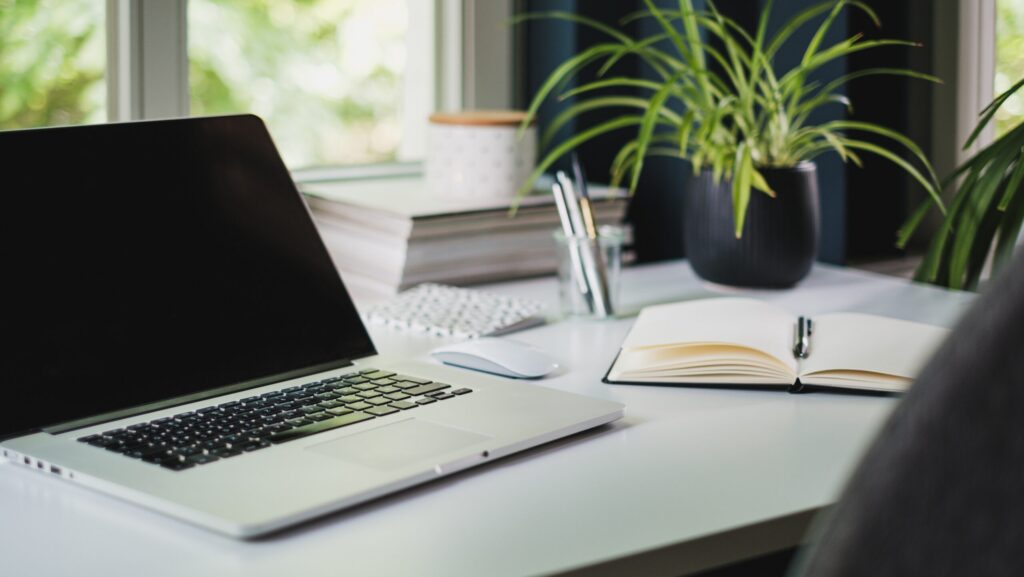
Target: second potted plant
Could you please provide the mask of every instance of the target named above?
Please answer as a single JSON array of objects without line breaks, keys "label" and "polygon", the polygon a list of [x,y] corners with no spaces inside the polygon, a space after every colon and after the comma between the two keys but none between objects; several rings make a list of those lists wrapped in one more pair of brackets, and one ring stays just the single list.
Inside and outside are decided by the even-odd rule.
[{"label": "second potted plant", "polygon": [[[611,26],[571,13],[555,12],[522,15],[519,19],[548,18],[569,20],[605,33],[608,39],[568,59],[552,72],[533,99],[523,126],[532,121],[543,101],[553,96],[560,85],[590,65],[600,65],[597,79],[560,94],[559,98],[580,97],[552,120],[545,132],[546,140],[574,117],[597,109],[620,108],[623,113],[551,147],[525,188],[565,154],[587,141],[613,131],[630,128],[637,134],[621,148],[611,167],[612,184],[626,183],[634,192],[646,158],[657,154],[689,161],[693,169],[682,226],[691,265],[700,276],[713,282],[748,287],[790,287],[806,275],[817,253],[819,229],[817,178],[813,158],[830,151],[859,166],[861,152],[876,154],[900,166],[925,188],[941,209],[938,181],[923,151],[905,136],[876,124],[842,119],[815,124],[811,113],[827,105],[851,105],[839,90],[852,79],[872,75],[900,75],[937,82],[936,78],[906,69],[876,68],[852,72],[820,85],[809,76],[827,63],[852,53],[884,46],[912,46],[911,42],[889,39],[865,40],[859,34],[827,47],[823,39],[842,10],[849,7],[865,11],[877,23],[876,14],[864,3],[842,0],[814,5],[792,17],[768,38],[771,1],[761,13],[756,31],[750,32],[719,12],[710,0],[707,11],[694,10],[691,0],[680,0],[678,11],[661,9],[650,0],[645,0],[646,10],[625,19],[652,18],[657,22],[659,33],[636,39]],[[798,65],[784,71],[775,70],[774,58],[795,31],[818,18],[822,18]],[[632,54],[649,66],[658,80],[609,75],[617,62]],[[878,135],[911,152],[912,163],[887,148],[854,136],[858,132]],[[717,43],[705,43],[702,32]]]}]

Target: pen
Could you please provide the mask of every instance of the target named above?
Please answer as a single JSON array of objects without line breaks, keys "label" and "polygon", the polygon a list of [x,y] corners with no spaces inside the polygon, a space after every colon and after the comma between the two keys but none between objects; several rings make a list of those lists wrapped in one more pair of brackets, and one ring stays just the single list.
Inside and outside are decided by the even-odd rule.
[{"label": "pen", "polygon": [[578,256],[582,265],[582,273],[587,289],[588,302],[591,312],[597,316],[603,318],[611,315],[607,293],[607,283],[603,281],[597,261],[595,248],[596,240],[589,238],[586,233],[586,226],[581,205],[574,185],[564,171],[557,171],[556,177],[565,195],[568,212],[574,235],[571,247],[578,251]]},{"label": "pen", "polygon": [[580,207],[588,240],[587,251],[589,258],[584,261],[590,264],[588,271],[591,280],[590,285],[591,290],[594,294],[595,308],[594,312],[603,317],[610,316],[614,314],[607,274],[607,268],[599,237],[591,203],[584,170],[577,154],[573,152],[572,163],[576,185],[579,195]]},{"label": "pen", "polygon": [[572,225],[572,221],[569,213],[567,196],[559,182],[554,182],[551,187],[562,226],[564,236],[571,263],[571,274],[575,279],[579,292],[590,305],[589,291],[584,274],[582,263],[574,241],[575,235]]},{"label": "pen", "polygon": [[812,320],[806,317],[800,316],[796,328],[796,336],[794,346],[794,356],[802,359],[807,357],[809,353],[809,344],[812,331]]}]

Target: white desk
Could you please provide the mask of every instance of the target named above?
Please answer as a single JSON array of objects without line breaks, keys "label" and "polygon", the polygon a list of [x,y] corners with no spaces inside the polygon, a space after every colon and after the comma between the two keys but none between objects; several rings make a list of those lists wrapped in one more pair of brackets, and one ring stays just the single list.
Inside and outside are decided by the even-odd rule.
[{"label": "white desk", "polygon": [[[894,399],[862,396],[604,385],[600,380],[633,320],[571,321],[522,332],[515,337],[553,352],[567,368],[540,385],[617,400],[627,404],[627,418],[614,425],[497,462],[258,542],[233,541],[43,475],[12,466],[0,466],[0,575],[192,576],[351,576],[402,575],[459,577],[541,575],[587,568],[587,574],[677,575],[785,548],[798,542],[813,512],[833,501],[881,421],[895,404]],[[896,279],[820,266],[798,290],[757,294],[799,312],[855,310],[949,325],[962,313],[972,296],[906,283]],[[622,292],[627,307],[714,294],[695,279],[685,262],[626,270]],[[421,356],[439,341],[376,331],[375,341],[382,352]],[[494,286],[510,293],[555,301],[553,278]]]}]

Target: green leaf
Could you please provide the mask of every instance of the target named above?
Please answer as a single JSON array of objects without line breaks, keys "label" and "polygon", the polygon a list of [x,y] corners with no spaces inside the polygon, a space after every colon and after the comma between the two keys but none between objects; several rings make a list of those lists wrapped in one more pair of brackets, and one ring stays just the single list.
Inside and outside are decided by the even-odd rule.
[{"label": "green leaf", "polygon": [[517,195],[522,196],[530,192],[535,181],[560,158],[582,144],[611,131],[641,124],[643,118],[635,115],[625,115],[610,120],[584,131],[561,143],[545,156],[518,191]]},{"label": "green leaf", "polygon": [[888,150],[869,142],[842,138],[846,147],[868,151],[887,159],[900,167],[909,174],[923,186],[943,214],[946,211],[938,189],[935,184],[926,178],[914,167],[903,159]]},{"label": "green leaf", "polygon": [[[574,118],[586,112],[601,109],[619,107],[635,108],[643,110],[648,109],[648,101],[642,98],[618,96],[609,96],[589,99],[573,105],[566,108],[549,123],[541,137],[541,150],[545,149],[557,132]],[[660,111],[661,116],[670,122],[676,125],[680,124],[681,119],[677,113],[663,107]]]},{"label": "green leaf", "polygon": [[597,90],[608,88],[622,87],[627,88],[643,88],[655,91],[659,90],[664,84],[647,80],[636,79],[625,77],[614,77],[616,78],[603,79],[588,83],[565,92],[559,96],[559,100],[564,100],[582,94]]},{"label": "green leaf", "polygon": [[659,91],[652,96],[649,106],[643,118],[637,139],[638,146],[636,163],[633,167],[629,189],[631,193],[635,191],[644,162],[645,152],[650,143],[658,116],[662,109],[671,91],[672,83],[666,83]]},{"label": "green leaf", "polygon": [[548,77],[538,90],[519,129],[519,137],[533,121],[542,103],[561,81],[573,75],[580,69],[602,55],[616,50],[617,46],[613,44],[598,44],[570,58],[557,67]]},{"label": "green leaf", "polygon": [[753,170],[749,148],[744,141],[737,147],[732,186],[732,196],[734,216],[735,236],[737,240],[741,238],[751,194],[751,174]]}]

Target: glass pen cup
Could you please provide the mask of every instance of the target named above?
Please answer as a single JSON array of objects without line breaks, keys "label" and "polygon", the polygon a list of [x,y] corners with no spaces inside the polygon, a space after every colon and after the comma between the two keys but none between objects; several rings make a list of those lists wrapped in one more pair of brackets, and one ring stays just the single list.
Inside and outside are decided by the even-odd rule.
[{"label": "glass pen cup", "polygon": [[[553,234],[557,250],[558,266],[558,286],[561,311],[566,316],[599,318],[612,316],[618,305],[619,284],[624,238],[623,228],[619,226],[603,225],[598,228],[598,237],[593,240],[583,237],[566,237],[562,230],[555,230]],[[591,304],[592,300],[588,294],[589,288],[588,275],[585,271],[583,251],[598,249],[595,255],[600,255],[603,260],[607,282],[607,293],[610,301],[609,314],[605,315],[594,309]]]}]

